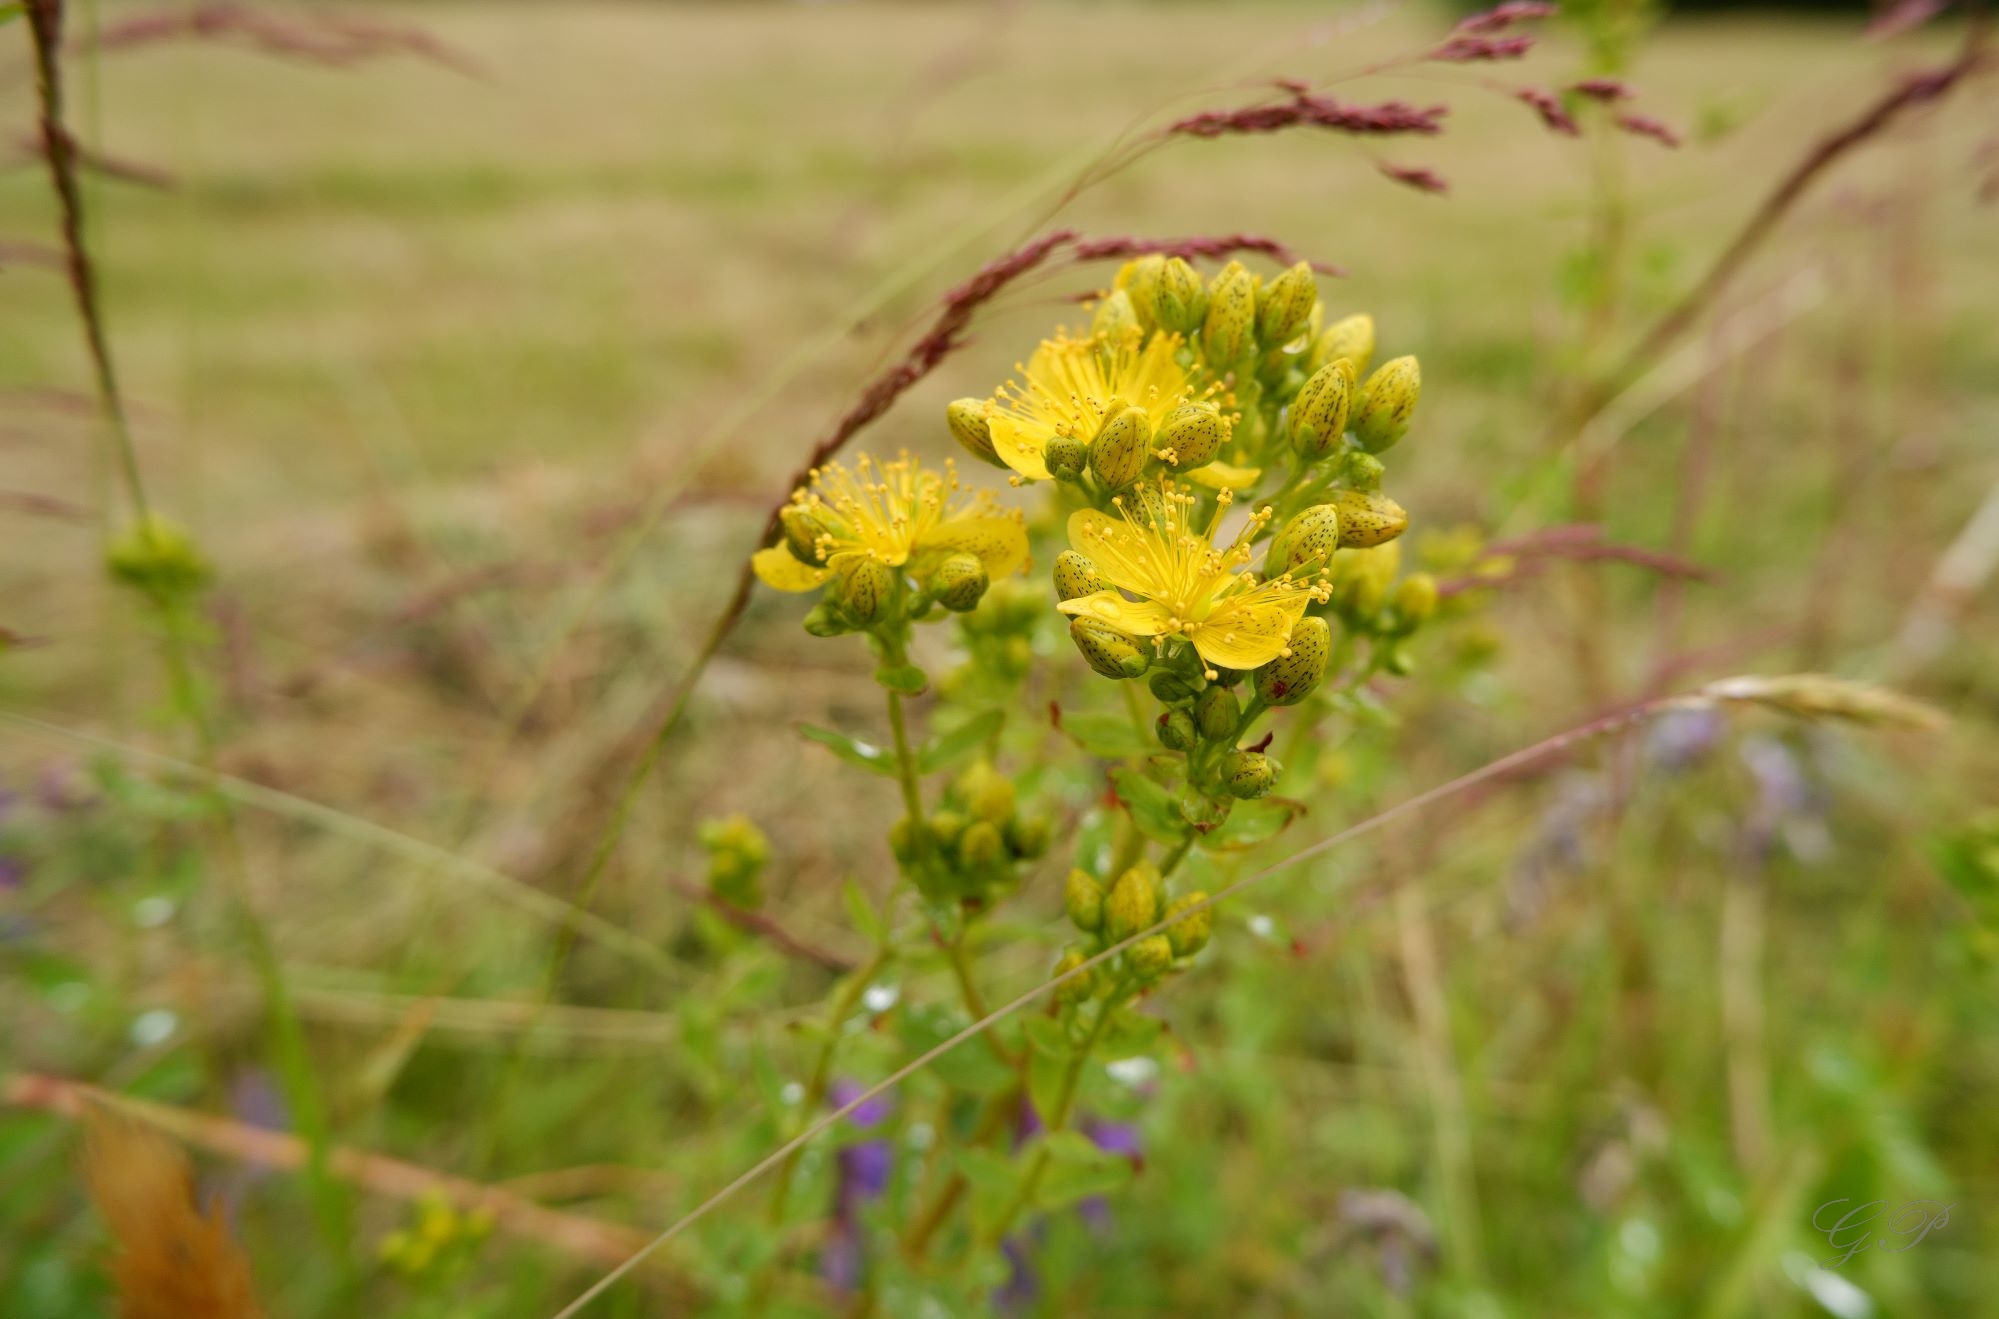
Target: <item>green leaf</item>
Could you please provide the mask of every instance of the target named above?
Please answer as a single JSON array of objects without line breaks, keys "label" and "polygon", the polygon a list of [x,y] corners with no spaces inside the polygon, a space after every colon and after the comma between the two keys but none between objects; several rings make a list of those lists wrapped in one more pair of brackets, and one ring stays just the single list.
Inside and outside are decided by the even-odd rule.
[{"label": "green leaf", "polygon": [[1163,1031],[1165,1023],[1159,1018],[1124,1007],[1118,1010],[1103,1032],[1098,1047],[1104,1057],[1112,1060],[1150,1053]]},{"label": "green leaf", "polygon": [[1116,759],[1146,754],[1156,749],[1152,739],[1143,735],[1133,725],[1129,717],[1107,713],[1064,714],[1062,722],[1062,732],[1088,754],[1104,759]]},{"label": "green leaf", "polygon": [[1030,1048],[1027,1071],[1027,1090],[1035,1109],[1046,1120],[1063,1107],[1064,1091],[1068,1088],[1070,1067],[1074,1066],[1077,1052],[1063,1020],[1042,1016],[1027,1019],[1025,1031]]},{"label": "green leaf", "polygon": [[[1016,1076],[985,1042],[975,1038],[967,1040],[935,1060],[929,1067],[938,1077],[950,1085],[973,1094],[994,1094],[1012,1085]],[[898,1015],[898,1030],[905,1048],[912,1057],[928,1051],[963,1030],[971,1022],[963,1014],[939,1004],[914,1004]]]},{"label": "green leaf", "polygon": [[1110,777],[1119,798],[1142,833],[1150,840],[1171,846],[1178,843],[1186,836],[1187,826],[1171,793],[1142,774],[1120,766],[1110,771]]},{"label": "green leaf", "polygon": [[827,747],[846,762],[891,778],[897,774],[893,755],[887,750],[838,731],[801,723],[797,728],[804,737]]},{"label": "green leaf", "polygon": [[1206,837],[1201,845],[1208,850],[1250,847],[1273,838],[1306,812],[1305,803],[1292,799],[1277,797],[1237,802],[1225,823]]},{"label": "green leaf", "polygon": [[859,934],[878,945],[885,941],[885,922],[856,881],[849,877],[843,888],[843,897],[851,926]]},{"label": "green leaf", "polygon": [[1026,1019],[1025,1034],[1031,1046],[1038,1052],[1044,1052],[1057,1059],[1066,1060],[1076,1052],[1076,1047],[1063,1020],[1045,1016],[1036,1016]]},{"label": "green leaf", "polygon": [[926,775],[947,768],[974,752],[998,733],[1005,720],[1005,711],[994,709],[981,713],[955,729],[937,736],[919,754],[919,770]]},{"label": "green leaf", "polygon": [[885,665],[876,671],[874,676],[877,683],[886,688],[909,695],[920,695],[927,687],[928,681],[924,671],[913,664]]},{"label": "green leaf", "polygon": [[1081,1133],[1067,1130],[1052,1133],[1045,1139],[1048,1161],[1035,1197],[1038,1207],[1052,1211],[1091,1196],[1107,1194],[1120,1188],[1133,1178],[1135,1170],[1129,1159],[1102,1150]]},{"label": "green leaf", "polygon": [[958,1170],[964,1176],[971,1191],[971,1213],[975,1228],[982,1231],[994,1225],[1019,1193],[1020,1169],[1003,1153],[984,1147],[972,1147],[960,1151],[957,1157]]}]

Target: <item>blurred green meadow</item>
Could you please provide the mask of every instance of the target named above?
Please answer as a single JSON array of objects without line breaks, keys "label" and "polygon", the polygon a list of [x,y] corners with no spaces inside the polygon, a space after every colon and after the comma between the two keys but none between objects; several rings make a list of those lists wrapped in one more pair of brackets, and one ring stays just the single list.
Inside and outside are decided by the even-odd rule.
[{"label": "blurred green meadow", "polygon": [[[895,790],[800,738],[800,722],[887,736],[861,648],[805,641],[798,601],[759,590],[634,798],[621,789],[794,467],[957,282],[1053,224],[1096,235],[1266,234],[1347,272],[1319,283],[1329,312],[1372,311],[1386,352],[1422,355],[1425,417],[1395,469],[1413,546],[1523,535],[1578,520],[1564,408],[1705,269],[1785,169],[1901,73],[1956,49],[1950,25],[1870,44],[1851,20],[1702,15],[1649,31],[1624,75],[1684,146],[1598,131],[1571,141],[1477,80],[1556,86],[1595,71],[1575,29],[1559,24],[1526,63],[1351,76],[1448,28],[1444,10],[1288,4],[612,5],[345,7],[435,35],[451,63],[401,51],[338,69],[197,38],[71,56],[72,118],[85,142],[172,176],[167,188],[96,176],[87,185],[108,321],[153,502],[189,527],[217,569],[194,646],[249,894],[276,941],[337,1144],[502,1190],[605,1229],[584,1247],[503,1219],[489,1235],[376,1178],[352,1190],[342,1259],[299,1175],[228,1155],[242,1131],[290,1131],[188,733],[171,714],[155,626],[103,572],[105,532],[123,517],[68,286],[25,248],[0,246],[0,629],[0,822],[0,1315],[110,1314],[105,1238],[46,1078],[84,1082],[224,1124],[199,1155],[274,1315],[543,1316],[787,1135],[833,975],[705,908],[700,823],[745,813],[771,838],[764,913],[838,961],[866,954],[842,885],[885,899]],[[1224,908],[1214,952],[1150,1001],[1170,1041],[1146,1067],[1094,1080],[1101,1117],[1136,1130],[1143,1166],[1102,1216],[1051,1215],[1036,1231],[1026,1314],[1929,1316],[1998,1314],[1999,629],[1990,583],[1999,393],[1993,79],[1872,142],[1807,194],[1697,332],[1611,411],[1602,536],[1700,564],[1704,582],[1601,559],[1521,574],[1418,650],[1419,671],[1312,751],[1304,818],[1252,854],[1260,864],[1619,703],[1741,672],[1823,671],[1894,684],[1952,716],[1940,735],[1679,717],[1528,772],[1277,876]],[[1347,99],[1451,103],[1445,135],[1365,143],[1306,132],[1172,144],[1070,198],[1068,185],[1137,124],[1251,99],[1274,76],[1309,78]],[[945,402],[987,392],[1114,267],[1063,268],[1009,291],[861,443],[946,458]],[[598,1313],[739,1313],[741,1276],[778,1247],[755,1186],[684,1234]],[[1064,838],[999,920],[979,970],[996,1005],[1044,980],[1060,941]],[[1921,1243],[1839,1256],[1813,1215],[1834,1200],[1955,1205]],[[846,1065],[875,1080],[941,1026],[894,1007],[949,972],[905,963]],[[870,1224],[906,1217],[949,1094],[926,1073],[894,1099],[899,1175]],[[47,177],[28,153],[0,173],[0,241],[56,242]],[[26,37],[0,26],[0,105],[23,140],[34,116]],[[813,1283],[809,1220],[776,1313],[847,1313]],[[800,1219],[825,1216],[843,1133],[800,1166]],[[1448,178],[1436,197],[1382,178],[1375,158]],[[107,2],[72,15],[78,30],[149,10]],[[428,1257],[381,1248],[436,1232]]]}]

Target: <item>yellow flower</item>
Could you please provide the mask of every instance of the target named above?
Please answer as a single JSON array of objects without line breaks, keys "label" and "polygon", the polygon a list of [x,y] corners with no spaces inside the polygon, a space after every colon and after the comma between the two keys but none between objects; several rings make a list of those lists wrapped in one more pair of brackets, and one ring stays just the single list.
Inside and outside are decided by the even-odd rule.
[{"label": "yellow flower", "polygon": [[1162,511],[1151,517],[1137,516],[1121,497],[1119,519],[1095,510],[1080,510],[1069,518],[1070,543],[1117,587],[1059,603],[1061,612],[1095,619],[1131,635],[1155,638],[1156,648],[1169,636],[1184,636],[1208,665],[1251,670],[1288,653],[1287,639],[1311,602],[1330,595],[1317,568],[1301,579],[1287,572],[1264,582],[1244,570],[1253,556],[1250,543],[1272,516],[1268,508],[1256,511],[1226,550],[1214,546],[1214,536],[1232,497],[1227,490],[1220,493],[1216,511],[1205,532],[1195,530],[1188,520],[1196,500],[1186,489],[1166,484]]},{"label": "yellow flower", "polygon": [[758,578],[775,589],[796,592],[809,591],[863,562],[874,561],[924,575],[945,557],[963,553],[976,557],[993,580],[1020,570],[1028,559],[1028,543],[1020,514],[1001,510],[989,491],[973,491],[959,483],[954,464],[947,461],[942,472],[925,470],[907,454],[880,464],[863,454],[850,471],[837,461],[812,472],[808,484],[795,492],[784,513],[786,537],[780,544],[758,551],[752,562]]},{"label": "yellow flower", "polygon": [[1023,477],[1042,481],[1051,477],[1044,455],[1048,442],[1061,435],[1088,445],[1107,418],[1132,405],[1144,409],[1155,432],[1169,413],[1182,404],[1207,397],[1214,389],[1198,391],[1188,371],[1175,359],[1183,337],[1165,332],[1146,337],[1132,326],[1074,339],[1064,332],[1043,342],[1026,365],[1017,367],[1026,382],[1010,381],[985,407],[994,449],[1003,462]]}]

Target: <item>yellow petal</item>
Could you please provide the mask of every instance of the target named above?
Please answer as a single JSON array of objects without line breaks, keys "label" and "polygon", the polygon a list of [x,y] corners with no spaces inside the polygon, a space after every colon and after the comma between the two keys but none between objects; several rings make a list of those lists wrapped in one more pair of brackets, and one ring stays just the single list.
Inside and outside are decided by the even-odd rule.
[{"label": "yellow petal", "polygon": [[780,545],[759,550],[753,555],[752,564],[756,576],[767,585],[780,591],[803,592],[815,589],[824,583],[831,574],[827,569],[816,568],[796,558],[786,546]]},{"label": "yellow petal", "polygon": [[1137,552],[1143,544],[1142,535],[1121,517],[1115,517],[1093,509],[1081,509],[1071,514],[1067,525],[1068,535],[1073,548],[1096,564],[1101,572],[1116,586],[1145,595],[1157,585],[1151,566]]},{"label": "yellow petal", "polygon": [[1063,613],[1097,620],[1134,636],[1156,636],[1167,631],[1171,623],[1171,612],[1155,602],[1148,601],[1132,602],[1113,591],[1104,591],[1059,603],[1057,607]]},{"label": "yellow petal", "polygon": [[1261,474],[1262,468],[1240,467],[1219,460],[1181,474],[1185,480],[1211,489],[1246,490],[1255,483]]},{"label": "yellow petal", "polygon": [[989,428],[995,452],[1006,465],[1021,475],[1036,480],[1052,479],[1043,455],[1044,438],[1030,432],[1030,428],[1014,417],[996,411],[989,417]]},{"label": "yellow petal", "polygon": [[1245,603],[1224,600],[1216,606],[1191,637],[1198,653],[1212,665],[1241,670],[1254,669],[1279,657],[1296,623],[1301,619],[1311,598],[1301,590],[1288,600]]},{"label": "yellow petal", "polygon": [[1023,523],[1017,518],[1001,516],[959,517],[941,524],[922,538],[917,548],[951,553],[966,552],[975,555],[985,568],[989,578],[995,579],[1015,573],[1025,566],[1030,551]]}]

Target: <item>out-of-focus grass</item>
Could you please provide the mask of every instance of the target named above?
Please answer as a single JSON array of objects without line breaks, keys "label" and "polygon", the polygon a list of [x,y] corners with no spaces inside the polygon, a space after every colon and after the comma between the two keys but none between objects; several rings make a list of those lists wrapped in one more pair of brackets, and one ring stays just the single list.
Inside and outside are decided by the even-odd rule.
[{"label": "out-of-focus grass", "polygon": [[[635,730],[716,609],[774,486],[942,287],[1023,235],[1032,216],[1004,203],[1063,157],[1260,50],[1271,74],[1337,76],[1437,29],[1415,13],[1313,45],[1300,7],[556,7],[393,9],[479,61],[479,80],[408,60],[334,72],[185,44],[105,58],[100,137],[112,152],[174,170],[174,192],[96,185],[112,326],[158,502],[190,522],[219,561],[225,768],[465,852],[561,892],[590,853]],[[1588,862],[1522,916],[1518,858],[1561,822],[1559,783],[1469,816],[1435,854],[1410,841],[1375,862],[1339,857],[1257,900],[1272,933],[1245,930],[1164,1005],[1200,1065],[1146,1113],[1154,1182],[1078,1281],[1098,1303],[1215,1313],[1259,1292],[1278,1310],[1403,1312],[1329,1222],[1341,1186],[1396,1186],[1441,1213],[1459,1176],[1479,1189],[1483,1267],[1456,1258],[1422,1312],[1468,1312],[1487,1289],[1532,1313],[1692,1313],[1748,1258],[1749,1313],[1803,1312],[1807,1295],[1753,1248],[1824,1254],[1784,1159],[1811,1161],[1807,1187],[1963,1199],[1962,1217],[1911,1254],[1855,1262],[1890,1313],[1970,1314],[1989,1303],[1995,1062],[1959,925],[1921,844],[1994,794],[1990,615],[1974,613],[1955,648],[1914,682],[1966,721],[1924,761],[1815,742],[1791,747],[1834,797],[1830,859],[1743,875],[1735,846],[1758,784],[1734,759],[1640,797],[1623,832],[1590,822]],[[777,837],[779,910],[803,932],[840,942],[839,877],[884,887],[887,785],[855,782],[796,742],[796,719],[871,728],[875,698],[847,647],[801,649],[790,605],[761,598],[676,739],[598,907],[686,961],[686,977],[654,977],[585,944],[560,997],[663,1014],[675,1048],[532,1064],[509,1086],[494,1034],[443,1030],[395,1069],[393,992],[526,999],[539,992],[540,927],[337,829],[257,819],[250,864],[315,1020],[343,1139],[488,1179],[601,1162],[664,1170],[666,1188],[585,1201],[604,1215],[658,1225],[768,1145],[771,1123],[743,1119],[744,1074],[791,1063],[761,991],[810,1002],[819,982],[761,959],[721,961],[663,877],[690,872],[694,820],[747,809]],[[1865,155],[1809,201],[1745,288],[1816,266],[1831,292],[1714,393],[1726,415],[1691,551],[1724,578],[1692,593],[1682,646],[1724,648],[1689,674],[1813,664],[1879,673],[1907,601],[1992,480],[1999,239],[1966,178],[1980,116],[1966,108]],[[1371,81],[1353,95],[1452,99],[1451,133],[1380,150],[1450,178],[1448,200],[1394,188],[1351,143],[1308,136],[1174,146],[1086,195],[1060,219],[1094,233],[1266,232],[1350,270],[1326,301],[1374,311],[1388,349],[1423,355],[1426,412],[1395,486],[1423,525],[1560,521],[1562,474],[1546,485],[1552,383],[1572,363],[1574,261],[1586,234],[1591,147],[1547,136],[1522,105],[1424,77]],[[115,810],[35,828],[30,912],[6,1062],[122,1081],[214,1109],[255,1036],[175,803],[114,783]],[[1626,142],[1635,326],[1691,277],[1808,137],[1869,94],[1888,61],[1844,28],[1743,20],[1667,28],[1633,71],[1650,110],[1701,132],[1679,153]],[[99,580],[96,527],[5,511],[0,624],[51,642],[0,660],[6,706],[116,738],[162,745],[146,634]],[[1571,577],[1528,586],[1499,613],[1503,675],[1414,713],[1390,757],[1355,747],[1356,801],[1388,801],[1585,714],[1572,674]],[[0,484],[96,507],[106,496],[92,424],[64,395],[87,377],[60,281],[28,268],[0,272]],[[1,1204],[21,1313],[80,1314],[93,1227],[48,1122],[6,1117]],[[1731,1146],[1717,947],[1731,883],[1768,888],[1764,1042],[1779,1128],[1761,1163]],[[1412,917],[1370,890],[1420,883],[1439,945],[1475,1167],[1444,1167],[1403,967]],[[941,454],[943,400],[986,390],[1066,306],[1079,280],[1013,298],[872,437]],[[817,361],[730,444],[687,468],[706,428],[877,284],[984,218],[994,229]],[[526,736],[495,762],[503,714],[597,565],[662,481],[688,490],[573,643]],[[1664,542],[1689,424],[1675,409],[1625,442],[1608,506],[1617,538]],[[264,1185],[245,1218],[276,1301],[301,1314],[325,1294],[298,1197]],[[452,1313],[534,1314],[565,1295],[559,1263],[513,1246],[491,1249]],[[1593,623],[1626,689],[1653,657],[1655,582],[1605,567],[1607,614]],[[0,236],[46,236],[52,214],[38,175],[0,174]],[[46,739],[10,735],[0,760],[17,786],[90,757]],[[178,1044],[132,1047],[134,1013],[175,1011]],[[1003,958],[994,978],[1028,984],[1046,962],[1037,947]],[[384,1313],[431,1313],[419,1291],[378,1281]],[[714,1229],[715,1256],[756,1227],[746,1212]],[[1545,54],[1525,76],[1553,84],[1575,66]],[[177,914],[157,928],[133,904],[165,895]],[[7,67],[7,112],[25,123],[25,84]]]}]

